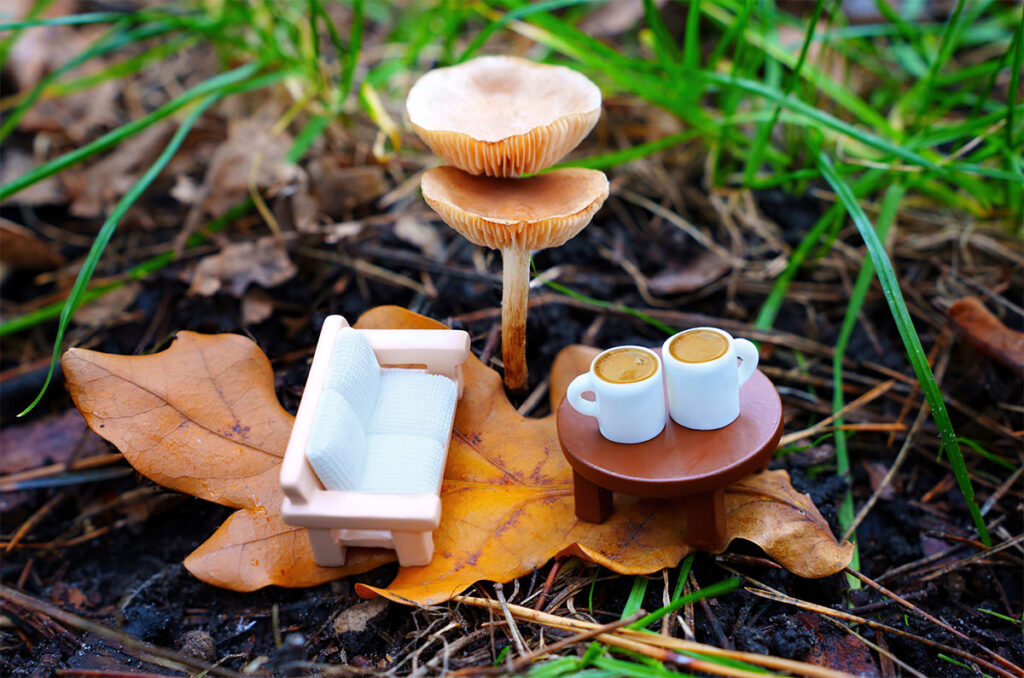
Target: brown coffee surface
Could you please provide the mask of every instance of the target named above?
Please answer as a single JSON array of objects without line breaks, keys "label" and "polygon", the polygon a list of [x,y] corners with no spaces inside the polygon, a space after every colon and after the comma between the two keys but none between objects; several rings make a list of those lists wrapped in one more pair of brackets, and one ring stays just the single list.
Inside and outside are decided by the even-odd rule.
[{"label": "brown coffee surface", "polygon": [[632,383],[644,380],[654,375],[657,370],[657,363],[655,358],[647,352],[630,348],[619,348],[611,351],[600,357],[595,365],[595,372],[598,377],[611,383]]},{"label": "brown coffee surface", "polygon": [[669,349],[672,356],[681,362],[696,363],[711,361],[718,358],[725,354],[728,348],[728,340],[719,333],[707,330],[696,329],[684,332],[671,342]]}]

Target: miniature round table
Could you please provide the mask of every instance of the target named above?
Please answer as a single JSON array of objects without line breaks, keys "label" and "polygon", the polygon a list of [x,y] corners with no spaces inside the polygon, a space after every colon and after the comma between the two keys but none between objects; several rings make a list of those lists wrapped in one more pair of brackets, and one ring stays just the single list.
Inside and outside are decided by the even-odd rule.
[{"label": "miniature round table", "polygon": [[693,430],[678,425],[669,416],[663,432],[647,442],[636,444],[620,444],[609,441],[599,433],[597,419],[578,413],[564,397],[557,411],[557,430],[564,455],[573,469],[575,512],[580,521],[603,523],[613,510],[613,492],[648,498],[682,497],[687,527],[686,543],[703,550],[717,550],[723,546],[727,535],[724,490],[730,484],[753,472],[765,469],[778,444],[782,429],[782,409],[779,394],[769,379],[758,370],[740,389],[740,415],[730,426],[710,431]]}]

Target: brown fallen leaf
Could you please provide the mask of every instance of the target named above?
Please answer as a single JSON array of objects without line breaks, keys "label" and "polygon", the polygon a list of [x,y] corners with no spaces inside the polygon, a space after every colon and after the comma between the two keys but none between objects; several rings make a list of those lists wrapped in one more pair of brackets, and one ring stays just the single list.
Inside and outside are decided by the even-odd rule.
[{"label": "brown fallen leaf", "polygon": [[253,325],[258,324],[266,320],[273,314],[274,308],[274,301],[264,289],[256,287],[247,290],[242,300],[241,306],[242,320],[244,325]]},{"label": "brown fallen leaf", "polygon": [[216,293],[226,286],[235,297],[242,297],[252,283],[269,288],[279,285],[294,276],[298,270],[283,247],[271,236],[265,236],[254,242],[246,241],[227,245],[219,253],[203,258],[196,267],[193,274],[189,293],[208,297]]},{"label": "brown fallen leaf", "polygon": [[[68,185],[76,183],[82,172],[81,168],[70,168],[64,172],[51,176],[31,185],[9,198],[10,202],[29,206],[65,203],[69,198]],[[39,160],[17,148],[5,148],[0,160],[0,184],[7,184],[42,164]]]},{"label": "brown fallen leaf", "polygon": [[344,568],[320,568],[314,564],[305,530],[285,525],[278,515],[283,496],[279,484],[279,466],[294,420],[275,400],[271,363],[253,342],[239,335],[205,335],[181,331],[169,349],[149,356],[119,356],[72,348],[63,355],[62,364],[72,398],[92,430],[115,445],[138,471],[165,487],[239,509],[184,562],[187,568],[203,581],[226,588],[247,591],[269,585],[308,586],[367,570],[393,560],[392,552],[353,549],[351,563]]},{"label": "brown fallen leaf", "polygon": [[725,259],[712,251],[705,251],[691,261],[683,268],[665,271],[656,275],[649,280],[649,289],[652,293],[660,295],[670,295],[687,293],[699,290],[725,275],[730,270],[731,264]]},{"label": "brown fallen leaf", "polygon": [[142,283],[135,281],[131,281],[81,306],[75,311],[74,318],[75,324],[94,328],[105,327],[131,320],[134,316],[127,311],[134,303],[143,288]]},{"label": "brown fallen leaf", "polygon": [[[73,140],[81,142],[99,127],[113,126],[118,120],[116,101],[121,91],[120,83],[114,79],[91,87],[86,91],[76,92],[60,97],[43,97],[27,110],[19,124],[20,129],[27,132],[52,132],[63,133]],[[75,58],[95,43],[107,30],[100,26],[50,26],[29,27],[14,43],[3,67],[15,82],[19,91],[23,93],[35,86],[44,76]],[[108,62],[103,58],[89,60],[76,70],[76,75],[91,75],[100,72]],[[75,13],[72,8],[75,3],[62,1],[45,12],[46,16],[64,16]]]},{"label": "brown fallen leaf", "polygon": [[996,360],[1002,364],[1014,370],[1019,374],[1024,375],[1024,333],[1008,328],[975,297],[964,297],[953,302],[949,308],[948,313],[960,334],[973,346],[982,353]]},{"label": "brown fallen leaf", "polygon": [[70,210],[73,215],[85,218],[97,217],[111,208],[138,180],[165,148],[176,127],[171,121],[161,121],[118,144],[115,149],[89,167],[81,184],[72,188],[73,197]]},{"label": "brown fallen leaf", "polygon": [[371,202],[385,193],[389,189],[384,168],[378,165],[356,166],[357,167],[343,165],[341,159],[334,155],[325,155],[310,162],[308,170],[313,194],[317,197],[320,209],[325,215],[334,219],[343,218],[351,218],[351,212],[354,208]]},{"label": "brown fallen leaf", "polygon": [[[183,331],[169,350],[150,356],[112,356],[74,348],[65,354],[64,370],[73,398],[92,428],[118,446],[136,469],[163,485],[241,509],[185,561],[190,571],[204,581],[235,590],[251,590],[265,585],[306,586],[366,570],[394,558],[388,551],[352,550],[353,558],[345,568],[321,568],[313,564],[305,532],[282,524],[277,512],[281,499],[276,473],[293,419],[275,401],[270,363],[254,344],[236,335],[205,336]],[[403,568],[387,589],[356,585],[362,595],[423,604],[443,602],[479,580],[505,581],[526,574],[556,555],[574,553],[622,573],[646,573],[677,564],[690,549],[680,540],[686,526],[677,502],[617,496],[616,512],[602,525],[579,522],[574,516],[570,470],[560,451],[552,417],[531,420],[520,416],[506,399],[499,375],[472,357],[465,366],[466,391],[458,407],[442,492],[442,521],[435,535],[435,558],[427,567]],[[752,540],[783,565],[802,576],[819,577],[838,572],[852,557],[852,544],[838,544],[808,497],[795,492],[782,471],[754,475],[730,487],[726,497],[731,537]],[[397,307],[380,307],[363,314],[357,328],[441,328],[441,324]],[[558,358],[551,382],[562,385],[586,366],[595,349],[569,346]]]},{"label": "brown fallen leaf", "polygon": [[0,218],[0,271],[13,270],[23,270],[30,271],[49,270],[64,264],[64,258],[50,246],[45,243],[30,230],[5,218]]},{"label": "brown fallen leaf", "polygon": [[[44,418],[33,422],[3,427],[0,431],[0,474],[7,475],[51,464],[66,463],[73,458],[82,459],[110,452],[109,445],[89,430],[80,413],[72,408],[61,414]],[[0,492],[0,513],[11,511],[32,497],[31,491]]]},{"label": "brown fallen leaf", "polygon": [[229,119],[227,140],[213,153],[201,190],[206,197],[203,205],[205,212],[212,216],[219,216],[236,205],[248,195],[250,176],[258,188],[265,188],[275,183],[290,180],[294,174],[294,166],[287,162],[286,156],[291,144],[291,137],[286,133],[272,135],[272,129],[281,116],[277,103],[272,102],[263,106],[250,117],[240,119],[233,117]]}]

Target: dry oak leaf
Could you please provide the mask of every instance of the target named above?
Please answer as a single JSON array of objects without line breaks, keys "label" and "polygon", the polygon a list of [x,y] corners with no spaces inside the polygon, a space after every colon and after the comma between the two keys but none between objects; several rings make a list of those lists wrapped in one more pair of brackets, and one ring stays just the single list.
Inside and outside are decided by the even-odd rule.
[{"label": "dry oak leaf", "polygon": [[[367,570],[394,558],[390,552],[352,550],[353,561],[344,568],[320,568],[313,564],[305,532],[281,524],[277,468],[293,420],[275,402],[270,364],[254,344],[236,335],[206,336],[183,332],[168,351],[148,357],[117,357],[76,349],[65,354],[64,366],[75,401],[92,428],[118,446],[135,467],[161,484],[241,509],[186,560],[186,566],[201,580],[235,590],[249,590],[270,584],[304,586]],[[506,400],[499,375],[471,357],[464,370],[466,391],[458,407],[442,492],[442,522],[435,534],[435,559],[426,567],[402,568],[388,589],[357,585],[362,595],[382,595],[397,601],[424,604],[441,603],[479,580],[505,581],[530,572],[558,554],[578,554],[621,573],[647,573],[676,564],[690,549],[680,540],[686,525],[676,502],[618,496],[615,514],[601,526],[578,521],[574,516],[570,470],[560,451],[552,418],[526,420]],[[852,545],[838,545],[809,498],[793,491],[784,472],[768,472],[749,477],[726,491],[731,536],[753,540],[792,572],[812,578],[833,574],[850,561]],[[355,326],[363,328],[441,328],[439,323],[394,306],[369,310]],[[568,381],[588,365],[594,349],[571,347],[561,353],[552,372],[553,393],[560,394]]]},{"label": "dry oak leaf", "polygon": [[283,496],[279,484],[279,466],[294,420],[279,404],[274,394],[273,373],[268,359],[252,341],[236,334],[206,335],[181,331],[169,349],[149,356],[120,356],[73,348],[63,355],[62,364],[71,396],[92,430],[116,446],[136,470],[161,485],[240,510],[229,517],[216,533],[187,558],[184,565],[200,580],[229,589],[248,592],[268,585],[308,587],[343,576],[364,572],[394,559],[393,552],[353,548],[348,566],[341,568],[323,568],[315,565],[305,530],[284,524],[278,515]]},{"label": "dry oak leaf", "polygon": [[1004,324],[976,297],[963,297],[953,302],[947,312],[961,335],[980,352],[991,357],[1020,375],[1024,375],[1024,333],[1009,328]]}]

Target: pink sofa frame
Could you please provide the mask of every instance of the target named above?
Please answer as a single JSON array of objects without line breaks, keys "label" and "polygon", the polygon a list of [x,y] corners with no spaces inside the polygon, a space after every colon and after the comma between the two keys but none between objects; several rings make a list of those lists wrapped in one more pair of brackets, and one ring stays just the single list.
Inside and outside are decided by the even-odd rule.
[{"label": "pink sofa frame", "polygon": [[[441,513],[440,486],[432,494],[384,494],[325,489],[306,460],[305,452],[320,397],[323,391],[336,337],[349,324],[341,315],[332,315],[324,322],[281,468],[281,486],[285,496],[281,510],[284,523],[307,528],[315,561],[322,566],[339,566],[345,563],[346,546],[393,547],[402,566],[425,565],[430,562],[434,549],[432,533],[439,525]],[[424,366],[427,372],[447,376],[456,383],[460,399],[464,388],[461,365],[469,356],[469,335],[462,330],[357,330],[366,338],[381,366]]]}]

